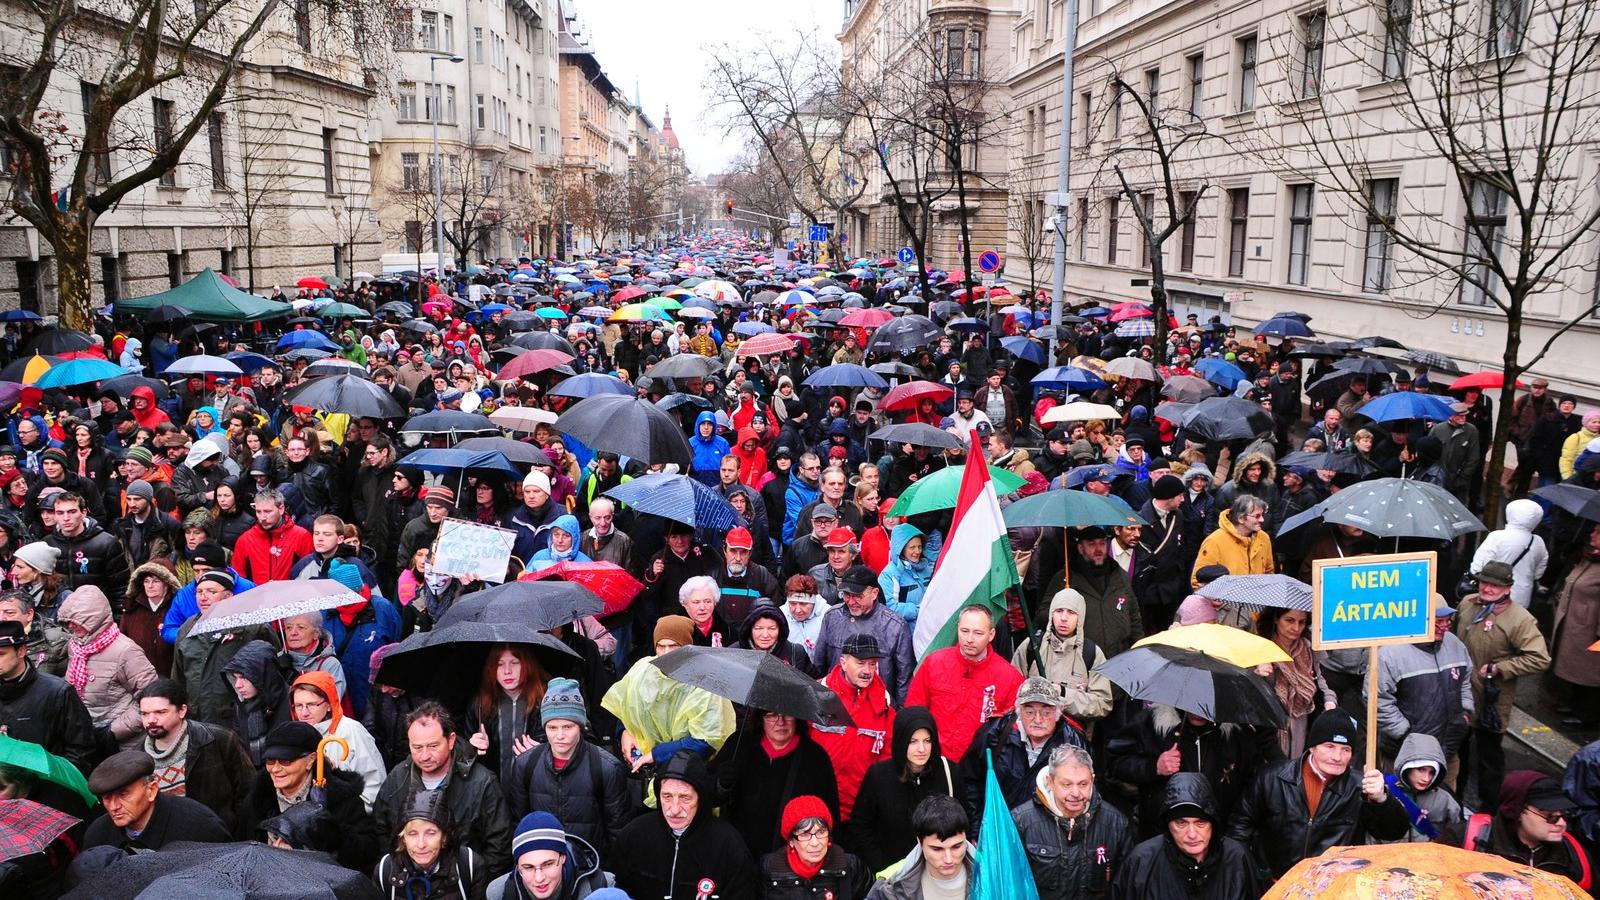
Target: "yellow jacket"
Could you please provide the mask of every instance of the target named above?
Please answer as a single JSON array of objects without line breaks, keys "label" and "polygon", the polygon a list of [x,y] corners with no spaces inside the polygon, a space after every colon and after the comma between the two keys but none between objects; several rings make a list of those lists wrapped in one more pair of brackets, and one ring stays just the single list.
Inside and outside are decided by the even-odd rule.
[{"label": "yellow jacket", "polygon": [[1559,462],[1559,468],[1562,480],[1570,479],[1574,473],[1577,458],[1590,441],[1600,437],[1600,433],[1582,428],[1568,436],[1562,446],[1562,450]]},{"label": "yellow jacket", "polygon": [[[1199,549],[1193,570],[1195,574],[1203,567],[1215,564],[1223,564],[1233,575],[1270,574],[1275,571],[1271,539],[1264,529],[1247,539],[1239,534],[1232,521],[1231,509],[1222,511],[1218,519],[1218,528],[1206,537]],[[1200,585],[1192,573],[1191,582],[1193,588],[1198,589]]]}]

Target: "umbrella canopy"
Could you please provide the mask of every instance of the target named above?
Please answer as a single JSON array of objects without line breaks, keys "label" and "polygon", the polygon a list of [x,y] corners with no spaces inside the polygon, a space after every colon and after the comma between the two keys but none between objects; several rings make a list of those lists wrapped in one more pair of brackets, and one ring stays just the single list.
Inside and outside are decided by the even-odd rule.
[{"label": "umbrella canopy", "polygon": [[0,862],[41,852],[80,820],[65,813],[40,803],[24,799],[0,800]]},{"label": "umbrella canopy", "polygon": [[906,423],[884,426],[869,434],[869,439],[881,440],[886,442],[921,446],[939,450],[950,449],[958,449],[963,446],[961,440],[946,430],[922,423]]},{"label": "umbrella canopy", "polygon": [[604,491],[604,495],[627,504],[637,512],[653,514],[702,529],[723,532],[743,524],[742,519],[719,492],[685,475],[649,473]]},{"label": "umbrella canopy", "polygon": [[186,307],[175,305],[163,305],[157,307],[140,317],[146,324],[161,324],[176,321],[186,321],[193,317],[193,311]]},{"label": "umbrella canopy", "polygon": [[319,349],[331,352],[338,352],[343,348],[322,332],[312,329],[297,329],[281,336],[276,343],[276,348],[280,351],[304,348]]},{"label": "umbrella canopy", "polygon": [[[1104,364],[1104,374],[1138,380],[1157,381],[1157,374],[1153,365],[1148,361],[1134,357],[1119,357]],[[1073,360],[1074,365],[1079,364]]]},{"label": "umbrella canopy", "polygon": [[484,415],[456,410],[443,409],[426,413],[407,419],[399,433],[408,434],[485,435],[491,436],[500,434],[500,428]]},{"label": "umbrella canopy", "polygon": [[300,405],[327,412],[343,413],[353,416],[383,419],[404,417],[405,411],[387,390],[364,378],[351,375],[338,375],[311,380],[289,391],[283,401],[286,406]]},{"label": "umbrella canopy", "polygon": [[[795,347],[794,341],[787,335],[772,332],[769,326],[761,325],[769,330],[764,333],[759,333],[740,344],[737,351],[740,358],[775,354],[785,352]],[[761,323],[740,323],[744,325],[758,325]],[[735,331],[740,332],[737,325]]]},{"label": "umbrella canopy", "polygon": [[[1481,371],[1458,378],[1449,385],[1448,390],[1455,391],[1476,388],[1481,390],[1490,389],[1497,389],[1503,386],[1504,376],[1503,372]],[[1514,385],[1518,388],[1524,388],[1525,384],[1518,379]]]},{"label": "umbrella canopy", "polygon": [[550,348],[532,349],[517,356],[499,368],[495,376],[497,380],[506,381],[526,377],[570,363],[576,358],[572,353]]},{"label": "umbrella canopy", "polygon": [[1120,337],[1149,337],[1155,334],[1155,322],[1148,318],[1132,318],[1119,323],[1115,330],[1115,334]]},{"label": "umbrella canopy", "polygon": [[762,650],[687,646],[664,656],[656,656],[649,661],[671,679],[699,688],[752,709],[782,713],[827,727],[841,727],[854,725],[840,698],[831,688],[803,674],[771,653]]},{"label": "umbrella canopy", "polygon": [[716,373],[722,369],[722,363],[714,358],[692,353],[681,353],[666,358],[647,369],[644,374],[648,377],[680,379],[703,378]]},{"label": "umbrella canopy", "polygon": [[691,465],[692,455],[685,436],[671,415],[648,401],[630,397],[603,395],[583,399],[561,414],[555,425],[556,430],[569,434],[593,450],[611,452],[649,463],[675,463],[686,469]]},{"label": "umbrella canopy", "polygon": [[1405,371],[1402,367],[1390,361],[1370,357],[1351,357],[1335,361],[1334,369],[1343,372],[1371,376],[1381,376],[1385,377]]},{"label": "umbrella canopy", "polygon": [[67,361],[62,356],[33,354],[20,357],[0,368],[0,381],[31,385],[51,367]]},{"label": "umbrella canopy", "polygon": [[1106,386],[1107,382],[1097,374],[1088,370],[1071,366],[1056,366],[1042,371],[1031,379],[1032,384],[1044,388],[1082,392],[1094,390]]},{"label": "umbrella canopy", "polygon": [[1280,468],[1288,466],[1302,466],[1317,470],[1342,472],[1364,478],[1379,474],[1382,470],[1377,464],[1368,458],[1352,452],[1317,452],[1297,451],[1286,455],[1277,461]]},{"label": "umbrella canopy", "polygon": [[225,358],[202,354],[180,358],[165,370],[166,375],[218,375],[237,377],[244,374],[243,370],[234,362]]},{"label": "umbrella canopy", "polygon": [[268,366],[276,366],[275,362],[268,357],[257,353],[246,351],[234,351],[227,354],[224,358],[238,366],[245,374],[253,374]]},{"label": "umbrella canopy", "polygon": [[344,318],[348,319],[369,318],[372,314],[363,308],[344,302],[335,302],[324,307],[318,311],[318,317],[326,319],[335,319]]},{"label": "umbrella canopy", "polygon": [[[1440,487],[1413,479],[1381,478],[1354,484],[1306,511],[1318,511],[1324,522],[1354,526],[1378,537],[1412,537],[1446,541],[1462,535],[1484,530],[1485,526],[1452,495]],[[1285,522],[1280,534],[1290,529],[1290,522]]]},{"label": "umbrella canopy", "polygon": [[1102,496],[1079,490],[1050,490],[1012,503],[1003,510],[1003,518],[1008,528],[1037,527],[1074,527],[1097,526],[1103,527],[1140,526],[1148,524],[1126,502],[1115,496]]},{"label": "umbrella canopy", "polygon": [[71,387],[119,377],[127,373],[125,369],[107,361],[93,358],[68,360],[51,367],[32,382],[33,386],[43,389]]},{"label": "umbrella canopy", "polygon": [[493,452],[501,454],[510,462],[521,465],[531,465],[536,462],[548,462],[548,458],[538,446],[532,444],[497,436],[480,436],[465,438],[456,443],[453,449],[480,452]]},{"label": "umbrella canopy", "polygon": [[1292,662],[1292,658],[1272,641],[1239,628],[1212,623],[1205,623],[1165,630],[1139,640],[1133,647],[1162,646],[1191,650],[1242,668],[1251,668],[1261,665]]},{"label": "umbrella canopy", "polygon": [[1243,398],[1234,396],[1209,397],[1197,403],[1182,415],[1176,423],[1187,431],[1211,440],[1223,441],[1239,439],[1248,440],[1264,433],[1271,433],[1275,426],[1271,414],[1257,404]]},{"label": "umbrella canopy", "polygon": [[1435,421],[1443,421],[1452,415],[1449,402],[1438,396],[1407,391],[1397,391],[1370,399],[1357,410],[1357,414],[1379,423],[1413,419],[1427,419]]},{"label": "umbrella canopy", "polygon": [[582,399],[587,397],[608,394],[633,397],[637,391],[630,385],[613,375],[597,373],[584,373],[565,379],[550,389],[547,394]]},{"label": "umbrella canopy", "polygon": [[839,324],[847,327],[876,328],[894,320],[893,314],[880,308],[865,308],[863,309],[852,309],[846,312],[839,320]]},{"label": "umbrella canopy", "polygon": [[1249,381],[1248,377],[1244,371],[1234,364],[1219,358],[1209,357],[1198,361],[1193,368],[1202,374],[1207,381],[1226,390],[1233,390],[1240,381]]},{"label": "umbrella canopy", "polygon": [[436,624],[440,627],[463,623],[503,623],[528,625],[540,631],[548,631],[587,616],[602,615],[605,605],[597,595],[581,584],[558,581],[516,580],[464,596],[450,606]]},{"label": "umbrella canopy", "polygon": [[818,369],[805,378],[803,385],[814,388],[867,388],[889,389],[889,384],[883,377],[861,365],[843,363],[826,366]]},{"label": "umbrella canopy", "polygon": [[1044,345],[1024,335],[1015,335],[1001,338],[1000,343],[1003,348],[1018,359],[1034,363],[1042,366],[1046,361],[1046,355]]},{"label": "umbrella canopy", "polygon": [[366,875],[340,866],[324,854],[273,848],[263,843],[180,844],[157,851],[118,857],[107,867],[93,870],[65,897],[74,900],[257,900],[377,900],[385,895],[376,889]]},{"label": "umbrella canopy", "polygon": [[1117,421],[1121,420],[1121,413],[1112,406],[1082,401],[1077,401],[1054,407],[1047,411],[1041,421],[1047,425],[1057,423],[1081,421],[1095,421],[1100,420]]},{"label": "umbrella canopy", "polygon": [[1600,522],[1600,491],[1573,484],[1559,483],[1538,488],[1532,491],[1533,495],[1549,502],[1553,505],[1586,520]]},{"label": "umbrella canopy", "polygon": [[125,374],[102,382],[101,386],[102,390],[111,390],[122,396],[129,396],[134,388],[141,387],[147,387],[153,392],[157,400],[163,400],[171,397],[171,389],[168,384],[160,380],[132,374]]},{"label": "umbrella canopy", "polygon": [[50,753],[41,745],[0,734],[0,766],[26,772],[39,779],[61,787],[79,796],[91,807],[98,803],[98,797],[89,791],[85,777],[79,769],[63,757]]},{"label": "umbrella canopy", "polygon": [[1313,330],[1302,320],[1296,317],[1285,317],[1281,316],[1269,319],[1259,324],[1253,329],[1253,333],[1258,336],[1271,336],[1283,338],[1300,338],[1315,337]]},{"label": "umbrella canopy", "polygon": [[1161,395],[1176,402],[1195,403],[1217,394],[1211,383],[1202,378],[1188,375],[1175,375],[1167,378],[1161,389]]},{"label": "umbrella canopy", "polygon": [[554,675],[576,675],[582,660],[560,641],[527,623],[473,622],[464,621],[407,637],[385,657],[376,682],[435,698],[457,709],[480,691],[484,663],[488,653],[499,644],[516,644],[528,648],[545,671]]},{"label": "umbrella canopy", "polygon": [[551,411],[532,407],[501,407],[489,414],[488,418],[499,427],[516,432],[531,433],[541,424],[552,425],[558,420],[557,414]]},{"label": "umbrella canopy", "polygon": [[320,612],[361,601],[362,597],[333,579],[270,581],[216,604],[195,623],[190,634],[201,635],[232,631],[254,625],[262,625],[293,616],[314,612]]},{"label": "umbrella canopy", "polygon": [[560,350],[576,358],[575,349],[566,339],[552,332],[546,331],[533,331],[518,335],[512,340],[510,344],[531,350],[546,349]]},{"label": "umbrella canopy", "polygon": [[899,361],[890,361],[892,362],[879,363],[869,367],[871,371],[889,378],[920,377],[922,373],[918,369]]},{"label": "umbrella canopy", "polygon": [[285,317],[293,315],[293,307],[287,303],[266,300],[241,290],[230,284],[211,268],[207,268],[177,288],[148,296],[117,301],[116,308],[119,313],[144,312],[165,305],[182,306],[192,311],[192,319],[222,322],[252,322]]},{"label": "umbrella canopy", "polygon": [[879,327],[873,333],[864,352],[882,354],[890,352],[908,354],[936,342],[942,331],[932,320],[924,316],[912,314],[899,317]]},{"label": "umbrella canopy", "polygon": [[469,450],[457,448],[427,448],[414,451],[399,460],[398,465],[411,465],[424,470],[439,473],[473,471],[482,474],[496,474],[511,478],[522,478],[523,472],[507,458],[497,451]]},{"label": "umbrella canopy", "polygon": [[[950,509],[956,506],[959,491],[965,468],[965,464],[959,466],[949,466],[920,479],[904,491],[890,512],[892,516],[905,517],[933,510]],[[1026,483],[1025,479],[1005,469],[989,466],[989,474],[996,494],[1005,494],[1016,490]]]},{"label": "umbrella canopy", "polygon": [[1312,897],[1339,898],[1343,900],[1382,900],[1386,898],[1425,897],[1429,900],[1484,900],[1488,898],[1527,900],[1569,900],[1586,895],[1583,890],[1564,877],[1486,852],[1464,850],[1438,842],[1335,846],[1319,856],[1303,859],[1288,871],[1263,896],[1263,900],[1295,900]]},{"label": "umbrella canopy", "polygon": [[883,411],[915,410],[923,399],[929,399],[938,404],[949,400],[954,394],[954,389],[950,386],[924,380],[915,380],[896,385],[880,400],[879,409]]},{"label": "umbrella canopy", "polygon": [[560,562],[535,571],[522,573],[519,581],[562,581],[581,586],[602,600],[603,609],[600,615],[609,616],[625,611],[645,586],[619,565],[609,561],[588,562]]},{"label": "umbrella canopy", "polygon": [[1122,688],[1133,699],[1168,705],[1217,723],[1257,725],[1275,729],[1283,727],[1287,717],[1269,682],[1254,672],[1192,650],[1163,646],[1146,646],[1126,651],[1100,664],[1094,670]]},{"label": "umbrella canopy", "polygon": [[1274,574],[1230,575],[1218,578],[1202,587],[1197,593],[1206,597],[1258,609],[1266,607],[1310,611],[1313,599],[1311,586],[1289,576]]},{"label": "umbrella canopy", "polygon": [[[303,379],[345,375],[372,381],[372,373],[364,366],[351,360],[338,357],[327,357],[313,362],[300,373]],[[309,352],[303,350],[295,352]]]}]

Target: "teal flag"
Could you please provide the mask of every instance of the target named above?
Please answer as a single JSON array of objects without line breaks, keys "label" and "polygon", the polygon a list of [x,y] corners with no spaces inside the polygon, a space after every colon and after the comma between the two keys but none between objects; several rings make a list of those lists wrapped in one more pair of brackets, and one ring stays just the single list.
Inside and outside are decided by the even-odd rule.
[{"label": "teal flag", "polygon": [[994,773],[991,749],[987,754],[985,799],[980,837],[974,861],[974,884],[970,896],[971,900],[1039,900],[1039,893],[1020,837]]}]

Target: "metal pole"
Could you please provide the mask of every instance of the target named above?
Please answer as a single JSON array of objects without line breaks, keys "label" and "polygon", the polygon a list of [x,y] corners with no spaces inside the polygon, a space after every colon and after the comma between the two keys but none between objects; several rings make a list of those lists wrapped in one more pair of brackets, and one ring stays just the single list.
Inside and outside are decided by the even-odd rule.
[{"label": "metal pole", "polygon": [[[1067,0],[1062,70],[1062,112],[1056,204],[1055,254],[1052,273],[1053,289],[1051,305],[1051,326],[1059,331],[1064,310],[1065,275],[1069,205],[1069,181],[1073,100],[1073,65],[1079,0]],[[1059,341],[1059,336],[1048,344],[1048,362],[1051,367],[1057,366],[1056,351]]]},{"label": "metal pole", "polygon": [[434,219],[435,227],[436,277],[442,279],[444,271],[443,260],[443,249],[444,245],[442,215],[443,211],[442,168],[439,141],[439,127],[440,107],[443,94],[437,81],[436,66],[439,56],[430,56],[430,83],[429,87],[431,104],[433,172],[435,199]]}]

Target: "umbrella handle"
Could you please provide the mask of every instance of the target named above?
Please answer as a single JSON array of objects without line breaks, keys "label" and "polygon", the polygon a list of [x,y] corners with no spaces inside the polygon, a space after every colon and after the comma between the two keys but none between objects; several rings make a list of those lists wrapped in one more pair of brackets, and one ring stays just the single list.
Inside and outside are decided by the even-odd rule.
[{"label": "umbrella handle", "polygon": [[338,761],[342,762],[350,759],[350,750],[347,740],[334,735],[327,735],[318,741],[314,785],[319,788],[323,788],[326,784],[325,766],[327,758],[323,751],[327,745],[336,745],[342,751]]}]

